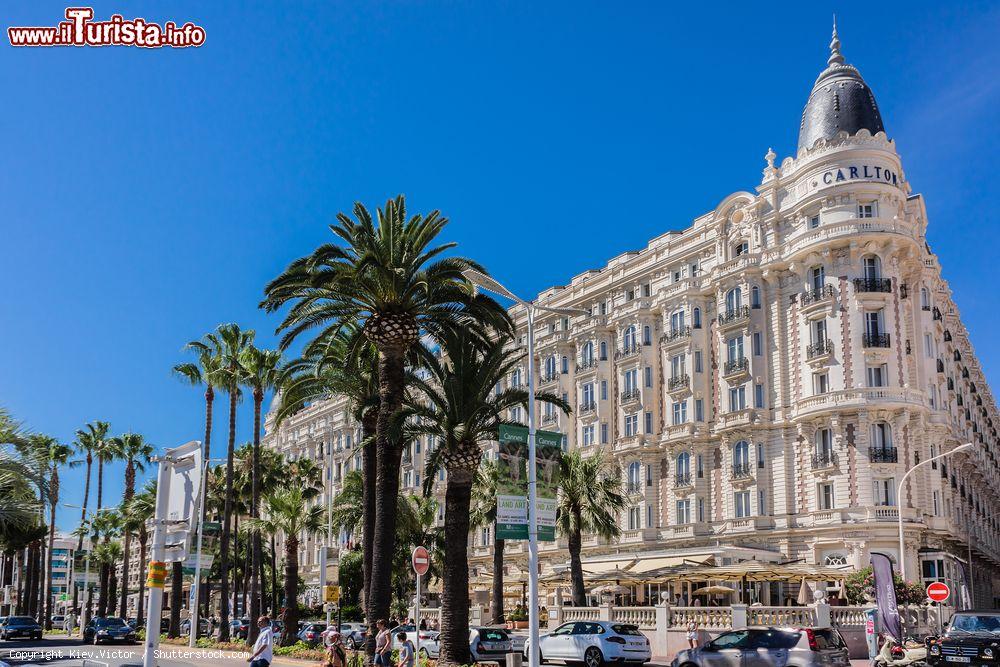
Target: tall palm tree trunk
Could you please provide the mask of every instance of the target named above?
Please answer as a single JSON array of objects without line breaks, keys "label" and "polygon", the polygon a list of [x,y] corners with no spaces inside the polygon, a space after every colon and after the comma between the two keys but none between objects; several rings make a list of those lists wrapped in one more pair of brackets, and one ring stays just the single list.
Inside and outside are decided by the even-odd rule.
[{"label": "tall palm tree trunk", "polygon": [[148,536],[144,524],[139,527],[140,562],[139,563],[139,594],[137,608],[137,627],[143,626],[145,609],[144,608],[146,569],[147,545]]},{"label": "tall palm tree trunk", "polygon": [[36,589],[38,577],[37,574],[37,564],[38,550],[37,543],[33,541],[30,545],[28,563],[28,572],[27,589],[26,593],[27,597],[26,614],[32,617],[37,617],[37,594]]},{"label": "tall palm tree trunk", "polygon": [[48,550],[46,562],[45,591],[45,608],[44,630],[52,630],[52,624],[51,618],[52,614],[52,566],[55,531],[56,511],[59,500],[59,479],[57,466],[53,465],[50,481],[50,521],[48,541]]},{"label": "tall palm tree trunk", "polygon": [[[373,617],[370,601],[376,508],[376,492],[377,462],[374,439],[378,416],[378,408],[371,408],[362,414],[362,435],[364,444],[362,450],[363,472],[362,488],[363,494],[363,523],[362,532],[363,554],[363,589],[362,598],[364,619],[369,626],[373,626],[377,620]],[[375,637],[370,631],[366,636],[365,646],[366,662],[373,663],[375,650]]]},{"label": "tall palm tree trunk", "polygon": [[[255,641],[259,630],[255,621],[261,614],[261,597],[260,590],[261,582],[258,575],[262,565],[262,548],[260,535],[259,531],[254,531],[251,537],[251,563],[249,631],[248,640],[251,644]],[[251,501],[250,514],[251,518],[258,518],[260,495],[260,453],[261,407],[264,396],[262,391],[254,389],[254,428],[251,473]]]},{"label": "tall palm tree trunk", "polygon": [[[448,476],[445,497],[445,514],[444,537],[446,545],[442,574],[442,603],[441,608],[440,665],[465,665],[471,662],[469,641],[468,542],[472,488],[476,470],[465,465],[448,466]],[[475,462],[479,461],[478,446],[476,451]]]},{"label": "tall palm tree trunk", "polygon": [[107,563],[100,563],[99,586],[99,596],[97,608],[97,616],[102,617],[107,616],[108,602],[108,597],[109,575]]},{"label": "tall palm tree trunk", "polygon": [[491,603],[490,614],[493,624],[504,624],[504,562],[505,540],[496,537],[497,532],[496,527],[496,523],[494,523],[493,579],[492,584]]},{"label": "tall palm tree trunk", "polygon": [[[572,598],[574,606],[581,607],[586,606],[585,591],[581,557],[582,543],[582,539],[581,532],[577,529],[570,532],[567,537],[568,549],[570,554]],[[578,516],[576,525],[579,525],[580,520]]]},{"label": "tall palm tree trunk", "polygon": [[[119,600],[119,616],[122,618],[128,618],[127,605],[129,574],[130,568],[132,535],[130,530],[126,529],[124,532],[124,556],[122,564],[122,571],[121,590]],[[134,463],[130,458],[127,462],[125,474],[125,489],[123,503],[124,508],[134,496],[135,478],[135,468]]]},{"label": "tall palm tree trunk", "polygon": [[113,611],[114,601],[115,597],[116,597],[118,580],[115,568],[111,566],[109,576],[109,593],[110,607],[109,611]]},{"label": "tall palm tree trunk", "polygon": [[98,459],[97,488],[97,508],[99,511],[102,507],[103,491],[103,459],[100,455]]},{"label": "tall palm tree trunk", "polygon": [[178,637],[180,634],[180,613],[182,604],[183,592],[183,562],[174,562],[172,565],[170,603],[170,617],[168,632],[168,637]]},{"label": "tall palm tree trunk", "polygon": [[[203,441],[205,474],[203,476],[201,507],[201,530],[204,531],[204,523],[207,517],[208,491],[207,472],[211,455],[210,449],[213,419],[214,391],[210,378],[206,378],[205,405],[205,433]],[[208,606],[206,601],[204,613],[200,614],[200,618],[208,618]],[[200,598],[201,581],[195,581],[192,585],[198,588]],[[209,574],[204,575],[206,588],[208,586]],[[191,611],[195,611],[201,600],[194,600],[195,607]],[[197,637],[200,629],[196,629]]]},{"label": "tall palm tree trunk", "polygon": [[278,602],[279,600],[277,582],[276,553],[276,543],[274,534],[270,535],[270,543],[271,589],[272,593],[271,602],[271,616],[277,618],[278,614]]},{"label": "tall palm tree trunk", "polygon": [[18,575],[17,580],[16,615],[24,615],[26,611],[25,608],[25,603],[27,595],[27,584],[28,570],[27,566],[28,558],[28,548],[24,547],[18,552],[17,561]]},{"label": "tall palm tree trunk", "polygon": [[296,634],[298,626],[297,586],[298,580],[298,538],[294,536],[286,536],[285,549],[285,572],[284,583],[285,615],[283,619],[283,627],[281,641],[281,646],[288,646],[294,644],[297,639]]},{"label": "tall palm tree trunk", "polygon": [[376,433],[376,513],[373,540],[372,569],[369,608],[370,617],[369,635],[373,636],[378,632],[372,620],[388,619],[392,594],[392,573],[395,545],[397,496],[399,491],[402,444],[398,439],[390,440],[393,418],[401,407],[404,391],[404,349],[391,347],[381,352],[379,364],[379,410]]},{"label": "tall palm tree trunk", "polygon": [[39,624],[43,623],[41,616],[45,610],[45,583],[44,579],[45,571],[45,564],[47,552],[47,545],[45,541],[39,540],[39,548],[37,570],[37,613],[39,616]]},{"label": "tall palm tree trunk", "polygon": [[237,393],[235,388],[230,388],[229,395],[230,402],[229,411],[229,432],[227,450],[226,477],[225,481],[226,487],[222,533],[220,547],[220,592],[221,596],[220,607],[220,641],[227,641],[231,638],[229,625],[230,617],[229,583],[230,549],[230,526],[233,508],[232,504],[234,465]]},{"label": "tall palm tree trunk", "polygon": [[[86,473],[85,490],[81,513],[81,526],[85,523],[86,519],[91,479],[91,473],[93,458],[88,448],[86,459]],[[75,582],[71,582],[73,586],[73,597],[72,606],[75,614],[79,616],[80,609],[78,595],[78,591]],[[77,553],[82,552],[83,540],[83,533],[81,532],[78,538]],[[87,585],[85,581],[84,587]]]}]

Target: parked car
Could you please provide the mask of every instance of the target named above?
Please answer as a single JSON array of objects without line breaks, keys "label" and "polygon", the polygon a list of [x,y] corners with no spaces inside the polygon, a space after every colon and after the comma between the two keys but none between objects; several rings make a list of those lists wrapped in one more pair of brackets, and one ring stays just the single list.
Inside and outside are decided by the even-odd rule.
[{"label": "parked car", "polygon": [[91,642],[95,645],[104,642],[122,641],[130,643],[136,640],[135,630],[126,623],[124,619],[117,617],[93,618],[85,627],[83,633],[83,642]]},{"label": "parked car", "polygon": [[322,641],[322,633],[328,628],[325,623],[308,623],[296,634],[299,639],[314,647]]},{"label": "parked car", "polygon": [[63,624],[65,620],[65,615],[54,615],[51,617],[51,621],[54,628],[62,629]]},{"label": "parked car", "polygon": [[[609,662],[643,664],[649,662],[652,657],[651,647],[648,640],[637,626],[603,621],[582,621],[562,624],[552,632],[539,637],[540,654],[543,662],[582,662],[588,667],[600,667]],[[530,654],[530,641],[525,641],[524,656]]]},{"label": "parked car", "polygon": [[43,638],[43,631],[42,627],[34,618],[27,616],[9,616],[4,619],[2,626],[0,624],[0,639],[5,640],[21,637],[39,640]]},{"label": "parked car", "polygon": [[247,639],[249,631],[249,619],[245,618],[240,619],[232,619],[230,622],[230,634],[232,638],[241,639]]},{"label": "parked car", "polygon": [[794,665],[804,667],[816,665],[846,667],[850,665],[849,655],[846,643],[838,630],[829,628],[780,628],[769,627],[738,630],[725,633],[697,648],[680,651],[672,662],[672,667],[714,667],[722,665],[741,665],[745,667],[770,667],[774,665]]},{"label": "parked car", "polygon": [[350,649],[357,650],[363,646],[367,636],[367,627],[362,623],[344,623],[340,625],[340,630],[344,644]]},{"label": "parked car", "polygon": [[422,630],[420,633],[420,639],[419,656],[424,658],[437,660],[440,652],[440,645],[439,641],[440,631],[434,631]]},{"label": "parked car", "polygon": [[[474,662],[504,662],[506,654],[511,652],[511,639],[505,628],[471,628],[469,638],[470,652]],[[419,655],[429,659],[438,659],[440,652],[440,631],[420,630]]]},{"label": "parked car", "polygon": [[[198,617],[198,636],[203,637],[210,637],[212,633],[212,629],[210,621],[207,619]],[[191,621],[190,619],[185,619],[181,621],[180,630],[182,635],[187,635],[190,633]]]},{"label": "parked car", "polygon": [[401,632],[407,634],[407,639],[413,642],[416,638],[414,625],[399,625],[391,630],[391,648],[397,650],[401,648],[402,644],[399,640],[397,635]]},{"label": "parked car", "polygon": [[927,660],[931,666],[962,663],[976,666],[985,665],[996,665],[1000,655],[1000,611],[978,611],[968,610],[954,614],[945,633],[930,643]]},{"label": "parked car", "polygon": [[283,622],[278,619],[271,619],[271,625],[272,633],[276,636],[280,636],[283,630]]}]

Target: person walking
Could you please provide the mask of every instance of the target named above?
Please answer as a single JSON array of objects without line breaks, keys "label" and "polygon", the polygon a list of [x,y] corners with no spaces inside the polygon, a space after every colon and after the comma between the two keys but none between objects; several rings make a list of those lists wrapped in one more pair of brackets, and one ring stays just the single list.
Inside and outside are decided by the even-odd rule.
[{"label": "person walking", "polygon": [[383,667],[391,667],[390,664],[392,647],[391,636],[387,623],[384,619],[380,619],[376,624],[377,634],[376,633],[374,664]]},{"label": "person walking", "polygon": [[323,634],[323,641],[326,652],[326,667],[346,667],[347,660],[346,651],[342,643],[342,638],[341,634],[332,624]]},{"label": "person walking", "polygon": [[271,627],[270,619],[267,615],[259,617],[258,622],[259,633],[253,648],[253,652],[247,660],[251,667],[268,667],[273,660],[273,635]]},{"label": "person walking", "polygon": [[689,648],[692,649],[697,648],[698,644],[698,622],[692,617],[687,624],[686,638],[689,644]]},{"label": "person walking", "polygon": [[413,643],[407,639],[406,632],[399,632],[396,636],[400,643],[400,648],[398,654],[398,659],[395,667],[414,667],[415,661],[415,651]]}]

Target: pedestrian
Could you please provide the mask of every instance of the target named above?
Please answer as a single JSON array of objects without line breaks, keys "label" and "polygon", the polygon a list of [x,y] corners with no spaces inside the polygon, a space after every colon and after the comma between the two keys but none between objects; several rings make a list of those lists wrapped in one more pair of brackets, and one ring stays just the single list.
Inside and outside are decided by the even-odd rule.
[{"label": "pedestrian", "polygon": [[698,625],[696,619],[692,616],[687,625],[687,629],[686,636],[690,650],[698,647]]},{"label": "pedestrian", "polygon": [[390,661],[392,648],[391,635],[387,623],[383,618],[377,621],[376,627],[377,631],[375,643],[375,649],[374,664],[384,667],[390,667]]},{"label": "pedestrian", "polygon": [[72,635],[75,628],[75,615],[71,610],[64,618],[63,628],[64,632],[68,635]]},{"label": "pedestrian", "polygon": [[427,630],[427,620],[423,617],[420,621],[419,626],[419,630]]},{"label": "pedestrian", "polygon": [[259,633],[253,648],[253,652],[247,660],[251,667],[268,667],[273,659],[273,634],[271,628],[270,618],[267,615],[259,617],[257,621],[259,629]]},{"label": "pedestrian", "polygon": [[323,633],[323,639],[326,650],[326,667],[346,667],[346,651],[342,643],[341,633],[331,626]]},{"label": "pedestrian", "polygon": [[414,667],[415,659],[415,651],[412,642],[408,640],[405,632],[399,632],[396,636],[400,643],[400,648],[398,654],[398,660],[395,667]]}]

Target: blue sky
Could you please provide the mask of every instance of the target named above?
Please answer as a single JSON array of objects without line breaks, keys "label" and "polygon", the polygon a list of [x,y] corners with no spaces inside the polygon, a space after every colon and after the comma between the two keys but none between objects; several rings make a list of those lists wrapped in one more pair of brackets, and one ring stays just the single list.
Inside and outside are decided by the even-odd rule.
[{"label": "blue sky", "polygon": [[[208,43],[198,50],[22,49],[0,46],[0,84],[7,95],[0,109],[0,224],[6,285],[0,340],[0,403],[33,428],[68,440],[87,420],[108,419],[114,431],[137,430],[160,447],[202,437],[202,396],[170,376],[184,343],[229,320],[258,330],[260,343],[273,344],[276,319],[257,310],[263,285],[290,261],[331,238],[325,225],[357,199],[373,206],[402,191],[412,212],[439,208],[453,220],[444,234],[515,290],[531,295],[671,229],[683,228],[730,193],[757,185],[769,145],[783,158],[794,151],[801,108],[828,54],[831,13],[837,11],[844,53],[872,86],[913,188],[927,196],[930,237],[993,385],[1000,376],[995,331],[1000,295],[987,277],[996,264],[998,143],[1000,5],[993,3],[670,3],[514,2],[166,3],[95,2],[98,20],[117,14],[204,25]],[[3,4],[3,25],[55,25],[67,4],[33,1]],[[69,503],[82,499],[82,472],[69,472],[64,495]],[[250,405],[242,405],[238,441],[251,438]],[[224,452],[224,405],[219,407],[213,445]],[[121,494],[121,472],[109,473],[107,497]],[[74,512],[64,512],[59,527],[72,528]]]}]

